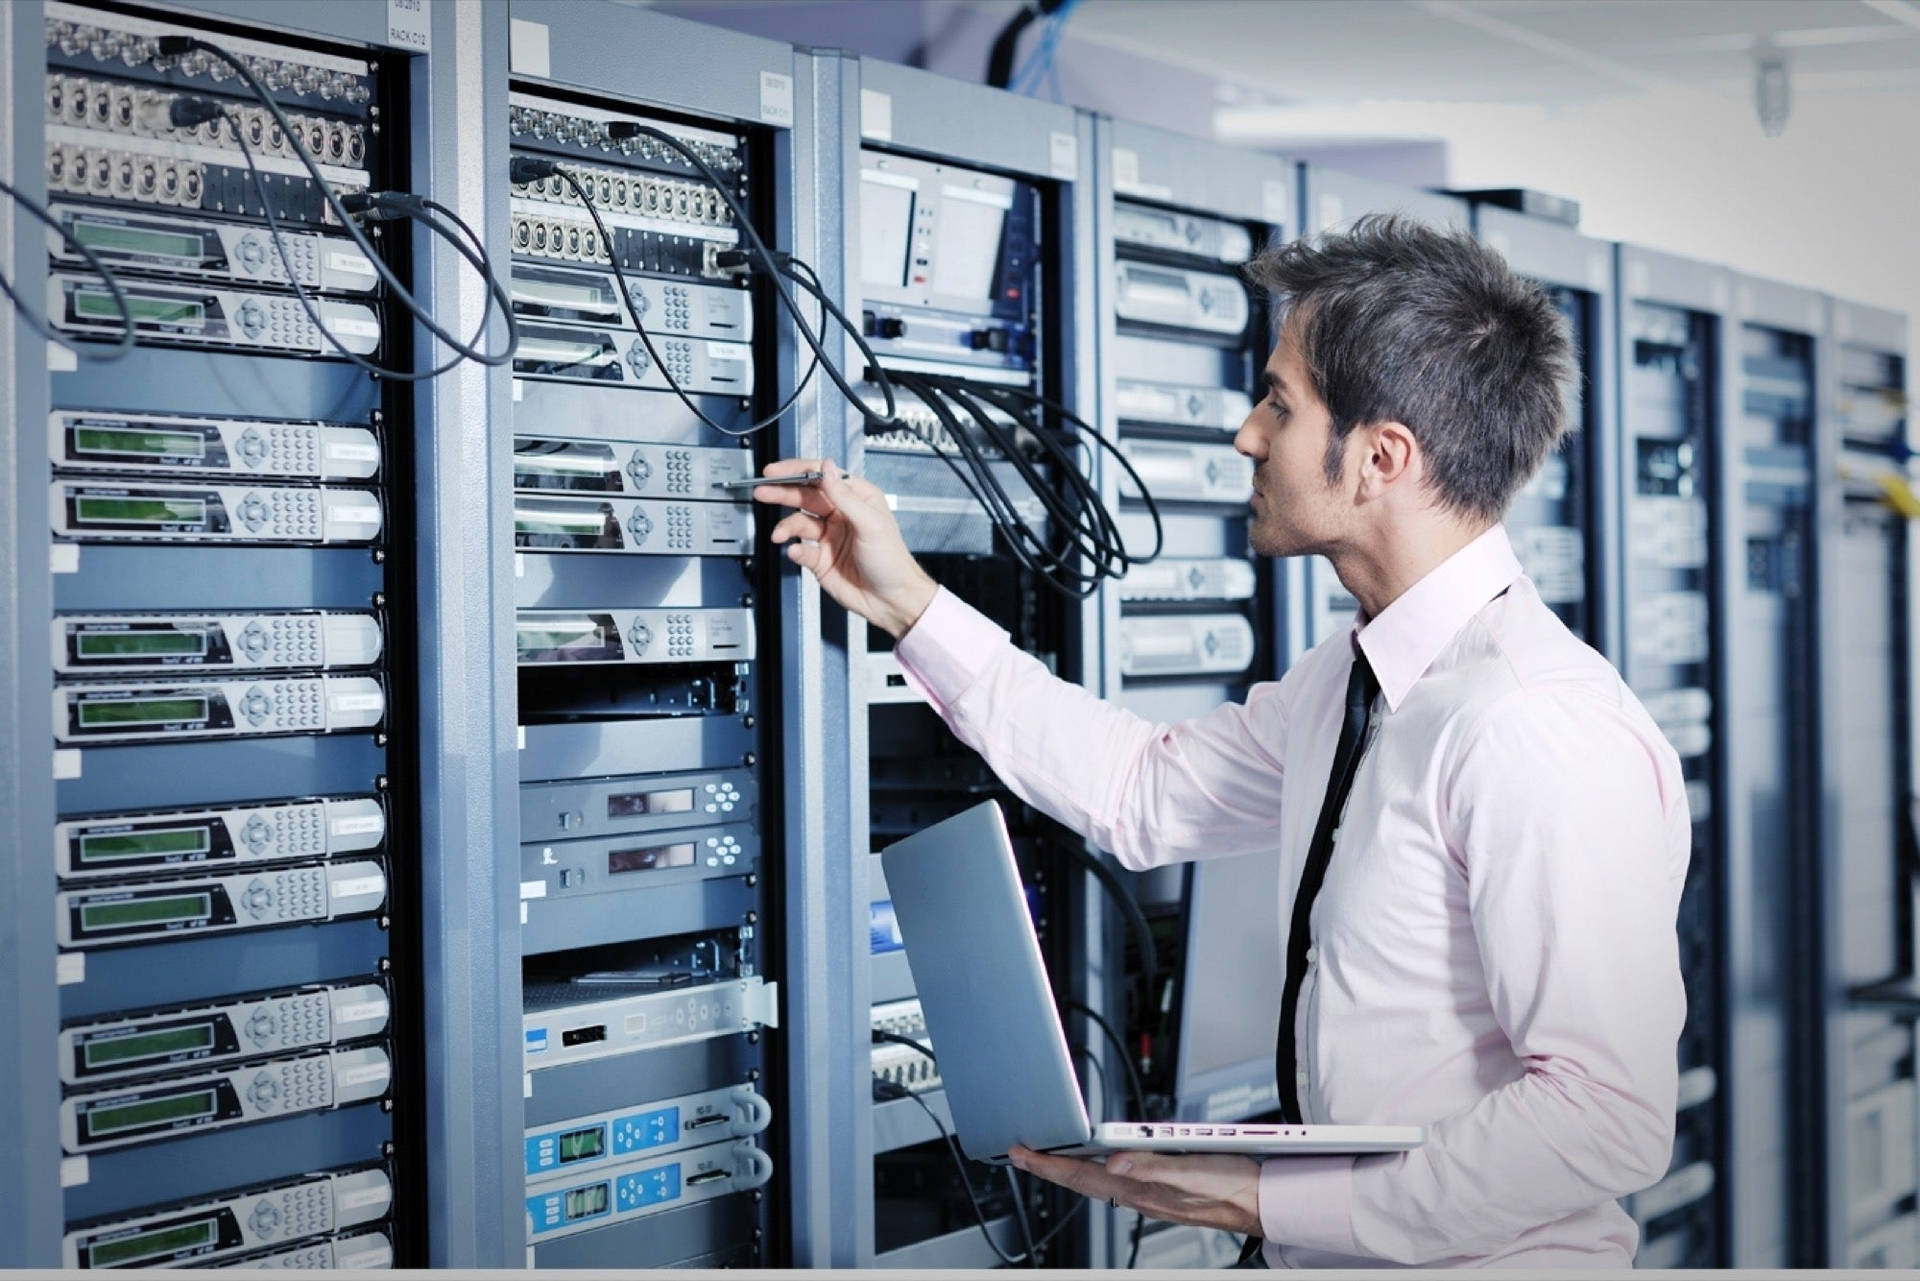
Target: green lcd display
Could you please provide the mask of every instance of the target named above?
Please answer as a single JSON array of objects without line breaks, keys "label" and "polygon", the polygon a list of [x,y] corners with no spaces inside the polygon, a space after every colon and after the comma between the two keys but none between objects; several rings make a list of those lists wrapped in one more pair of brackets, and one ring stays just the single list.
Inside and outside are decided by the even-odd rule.
[{"label": "green lcd display", "polygon": [[[205,308],[196,301],[129,294],[128,309],[136,321],[166,324],[191,323],[199,326],[205,322]],[[120,306],[110,293],[91,290],[78,290],[74,295],[75,313],[79,318],[121,320]]]},{"label": "green lcd display", "polygon": [[565,1221],[572,1222],[603,1213],[607,1210],[609,1203],[608,1184],[603,1182],[586,1187],[568,1190],[565,1199]]},{"label": "green lcd display", "polygon": [[217,1111],[217,1094],[212,1089],[91,1109],[81,1115],[88,1137],[100,1138],[113,1133],[199,1117],[211,1116]]},{"label": "green lcd display", "polygon": [[186,1026],[89,1039],[81,1046],[84,1065],[89,1069],[100,1069],[136,1060],[166,1058],[179,1054],[210,1050],[214,1044],[214,1032],[211,1023],[202,1022]]},{"label": "green lcd display", "polygon": [[73,223],[70,229],[74,238],[87,247],[198,260],[201,253],[201,239],[197,236],[152,229],[79,220]]},{"label": "green lcd display", "polygon": [[206,826],[80,835],[78,842],[78,862],[83,865],[94,865],[133,859],[148,859],[208,853],[211,847]]},{"label": "green lcd display", "polygon": [[515,533],[572,536],[598,537],[606,530],[611,513],[606,509],[585,508],[577,511],[561,510],[530,510],[515,508]]},{"label": "green lcd display", "polygon": [[79,725],[84,728],[99,728],[170,724],[206,720],[210,701],[203,697],[176,697],[172,698],[154,698],[98,699],[79,703]]},{"label": "green lcd display", "polygon": [[605,1131],[603,1127],[594,1126],[562,1134],[558,1142],[559,1161],[563,1164],[585,1159],[597,1158],[605,1153]]},{"label": "green lcd display", "polygon": [[188,631],[170,627],[145,630],[81,630],[76,633],[76,655],[81,658],[156,657],[190,655],[204,655],[207,647],[205,631]]},{"label": "green lcd display", "polygon": [[82,426],[74,429],[74,443],[77,451],[92,454],[105,454],[136,457],[205,457],[205,439],[199,434],[183,432]]},{"label": "green lcd display", "polygon": [[217,1227],[215,1219],[209,1218],[190,1223],[158,1228],[94,1244],[88,1250],[89,1266],[98,1268],[119,1266],[211,1246],[217,1242]]},{"label": "green lcd display", "polygon": [[211,896],[205,893],[81,904],[81,926],[87,931],[167,924],[180,921],[203,919],[211,913]]},{"label": "green lcd display", "polygon": [[207,504],[201,499],[82,494],[74,499],[75,519],[81,523],[153,525],[205,524]]}]

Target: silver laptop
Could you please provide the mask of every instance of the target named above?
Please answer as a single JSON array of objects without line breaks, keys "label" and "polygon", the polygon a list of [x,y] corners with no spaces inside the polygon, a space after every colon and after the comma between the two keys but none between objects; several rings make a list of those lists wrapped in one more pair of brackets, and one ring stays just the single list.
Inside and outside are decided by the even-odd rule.
[{"label": "silver laptop", "polygon": [[991,800],[902,840],[881,852],[888,889],[961,1146],[974,1160],[1003,1163],[1011,1146],[1070,1154],[1098,1154],[1120,1150],[1240,1153],[1265,1156],[1373,1153],[1410,1150],[1425,1139],[1424,1126],[1378,1126],[1116,1122],[1091,1125],[1081,1096],[1000,807]]}]

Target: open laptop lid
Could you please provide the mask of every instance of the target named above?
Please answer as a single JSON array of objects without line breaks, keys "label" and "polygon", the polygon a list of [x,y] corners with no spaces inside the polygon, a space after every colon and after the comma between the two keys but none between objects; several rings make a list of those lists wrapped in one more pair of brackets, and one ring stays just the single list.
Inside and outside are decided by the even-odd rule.
[{"label": "open laptop lid", "polygon": [[975,1161],[1002,1162],[1013,1144],[1041,1150],[1086,1143],[1092,1135],[1000,806],[991,800],[893,844],[880,854],[892,903],[962,1149]]}]

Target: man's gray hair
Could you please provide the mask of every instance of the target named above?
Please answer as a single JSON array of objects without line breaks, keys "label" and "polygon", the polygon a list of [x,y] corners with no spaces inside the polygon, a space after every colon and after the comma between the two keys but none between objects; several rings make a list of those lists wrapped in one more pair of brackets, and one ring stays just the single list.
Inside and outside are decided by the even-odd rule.
[{"label": "man's gray hair", "polygon": [[1542,289],[1514,273],[1500,255],[1463,232],[1438,230],[1402,216],[1360,218],[1348,231],[1270,246],[1246,266],[1249,279],[1270,294],[1290,329],[1317,393],[1330,410],[1333,431],[1326,463],[1329,481],[1339,479],[1345,439],[1355,426],[1398,420],[1414,434],[1426,459],[1429,483],[1443,506],[1460,514],[1496,520],[1570,428],[1567,393],[1576,373],[1566,319]]}]

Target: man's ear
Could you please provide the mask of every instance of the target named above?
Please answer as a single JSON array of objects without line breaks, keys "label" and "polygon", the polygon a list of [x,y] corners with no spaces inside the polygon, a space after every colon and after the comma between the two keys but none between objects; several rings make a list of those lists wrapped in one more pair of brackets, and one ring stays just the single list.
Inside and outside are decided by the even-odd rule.
[{"label": "man's ear", "polygon": [[1362,452],[1359,461],[1359,498],[1366,500],[1381,497],[1390,489],[1405,482],[1416,468],[1419,452],[1417,441],[1409,428],[1397,421],[1387,420],[1357,429],[1356,434],[1362,437]]}]

